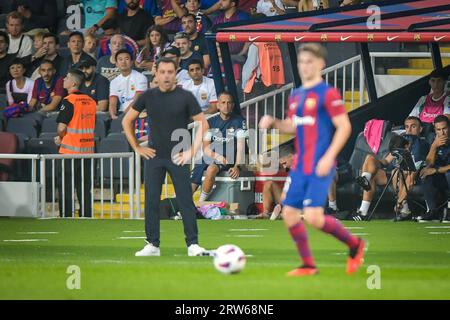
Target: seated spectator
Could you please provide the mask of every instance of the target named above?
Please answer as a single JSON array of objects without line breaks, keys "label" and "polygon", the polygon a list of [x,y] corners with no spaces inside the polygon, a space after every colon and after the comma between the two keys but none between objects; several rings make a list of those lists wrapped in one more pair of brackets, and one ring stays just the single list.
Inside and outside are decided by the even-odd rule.
[{"label": "seated spectator", "polygon": [[356,5],[361,3],[361,0],[343,0],[340,5],[341,7],[346,6],[352,5]]},{"label": "seated spectator", "polygon": [[158,13],[155,17],[155,23],[160,26],[161,26],[169,33],[175,33],[180,30],[181,22],[177,16],[171,4],[171,0],[162,0],[160,9]]},{"label": "seated spectator", "polygon": [[180,68],[180,55],[181,57],[180,51],[177,47],[171,46],[169,46],[163,51],[162,56],[170,59],[174,60],[178,67],[177,70],[177,76],[176,74],[177,83],[180,84],[184,82],[182,81],[189,81],[190,77],[187,70],[185,69]]},{"label": "seated spectator", "polygon": [[[245,140],[248,134],[245,119],[241,116],[233,113],[234,104],[233,99],[230,93],[224,92],[219,96],[218,106],[219,114],[208,119],[209,129],[205,137],[206,145],[204,148],[204,158],[200,164],[195,165],[191,178],[192,191],[193,193],[202,185],[202,191],[198,202],[206,201],[212,190],[215,181],[215,177],[221,172],[227,172],[229,176],[233,179],[239,178],[241,169],[240,165],[244,164],[245,160]],[[202,184],[202,178],[206,170],[205,178]],[[233,154],[228,154],[231,149]]]},{"label": "seated spectator", "polygon": [[[213,22],[214,26],[224,23],[232,22],[237,21],[242,21],[250,19],[250,17],[248,13],[238,10],[239,0],[219,0],[220,8],[220,12]],[[236,42],[230,42],[229,45],[229,50],[232,57],[233,62],[238,62],[243,64],[245,61],[245,56],[248,50],[250,43]]]},{"label": "seated spectator", "polygon": [[55,0],[13,0],[11,7],[13,11],[17,11],[23,16],[24,22],[24,31],[29,31],[33,29],[47,29],[52,32],[56,31],[57,6]]},{"label": "seated spectator", "polygon": [[116,119],[121,114],[126,112],[130,106],[133,106],[138,97],[148,88],[148,82],[146,77],[142,74],[132,69],[133,61],[131,54],[125,49],[121,49],[116,53],[115,58],[116,62],[121,74],[110,82],[109,109],[110,115],[112,119]]},{"label": "seated spectator", "polygon": [[84,10],[85,23],[84,28],[87,28],[86,33],[96,33],[99,29],[103,28],[105,22],[109,19],[114,17],[116,13],[117,7],[117,0],[81,0]]},{"label": "seated spectator", "polygon": [[24,76],[25,72],[25,68],[22,60],[17,58],[9,66],[10,73],[13,80],[8,81],[6,85],[6,89],[8,105],[17,104],[23,102],[30,103],[32,96],[34,85],[34,81]]},{"label": "seated spectator", "polygon": [[120,50],[125,48],[125,41],[122,35],[118,34],[112,36],[109,43],[109,47],[111,54],[101,57],[98,61],[97,68],[97,72],[106,78],[111,81],[117,77],[120,73],[120,71],[116,64],[116,53]]},{"label": "seated spectator", "polygon": [[96,73],[96,60],[87,60],[85,61],[81,61],[79,65],[79,69],[84,73],[85,77],[83,82],[78,89],[83,93],[89,96],[96,101],[97,107],[97,111],[104,112],[108,111],[109,107],[109,97],[110,83],[107,78],[104,77],[100,74]]},{"label": "seated spectator", "polygon": [[41,77],[35,80],[31,102],[28,105],[35,111],[46,113],[56,111],[62,99],[65,95],[63,84],[63,78],[57,76],[55,67],[53,61],[47,60],[43,60],[40,65],[39,74],[40,72]]},{"label": "seated spectator", "polygon": [[117,19],[110,19],[105,22],[103,27],[104,33],[102,37],[99,42],[99,51],[97,57],[99,59],[104,56],[111,55],[110,47],[109,47],[111,36],[118,34],[122,35],[125,42],[125,47],[132,55],[134,59],[139,51],[139,47],[137,43],[131,38],[121,33],[121,31],[118,25]]},{"label": "seated spectator", "polygon": [[62,60],[60,71],[61,76],[65,76],[70,69],[76,68],[79,62],[85,60],[94,60],[92,57],[83,51],[84,43],[84,36],[81,32],[75,31],[69,35],[68,42],[68,47],[71,53],[67,57]]},{"label": "seated spectator", "polygon": [[184,81],[179,84],[184,88],[184,89],[193,93],[197,100],[204,114],[213,114],[217,112],[217,100],[216,91],[213,79],[203,76],[204,72],[204,68],[202,62],[199,60],[191,60],[188,64],[188,72],[191,79],[188,81]]},{"label": "seated spectator", "polygon": [[282,15],[286,13],[285,11],[283,2],[280,0],[259,0],[257,4],[256,10],[256,14],[257,13],[263,14],[268,17],[279,15]]},{"label": "seated spectator", "polygon": [[13,54],[18,58],[23,58],[31,55],[33,48],[33,43],[31,38],[27,35],[23,33],[23,16],[15,10],[7,15],[6,22],[6,29],[8,33],[9,37],[9,46],[8,53]]},{"label": "seated spectator", "polygon": [[196,22],[195,17],[192,13],[188,13],[181,18],[183,31],[189,35],[189,39],[191,42],[191,51],[196,52],[202,55],[204,64],[205,70],[209,69],[210,62],[210,58],[209,53],[204,35],[198,32],[196,26]]},{"label": "seated spectator", "polygon": [[181,69],[185,69],[187,70],[188,63],[192,60],[202,60],[203,58],[199,53],[195,52],[194,52],[190,49],[191,45],[190,39],[188,34],[184,32],[180,32],[175,35],[175,46],[179,48],[180,52],[180,62],[179,64]]},{"label": "seated spectator", "polygon": [[32,39],[33,41],[33,48],[32,53],[34,54],[40,50],[42,48],[43,44],[43,37],[46,32],[40,31],[35,34],[34,35]]},{"label": "seated spectator", "polygon": [[[238,0],[237,4],[236,2],[236,7],[237,9],[250,15],[252,14],[256,7],[258,0]],[[205,9],[204,14],[209,15],[210,15],[222,9],[222,5],[220,0],[206,10]]]},{"label": "seated spectator", "polygon": [[58,37],[54,34],[50,33],[43,34],[43,44],[41,48],[35,53],[30,57],[31,71],[29,74],[31,74],[31,79],[36,80],[40,76],[39,71],[40,63],[44,60],[51,60],[54,64],[58,75],[61,76],[61,64],[63,63],[63,59],[58,53],[59,45],[59,41]]},{"label": "seated spectator", "polygon": [[0,30],[0,93],[6,93],[5,87],[6,83],[10,80],[9,66],[14,59],[15,59],[15,55],[11,54],[8,54],[9,40],[8,34],[5,32]]},{"label": "seated spectator", "polygon": [[166,34],[162,27],[157,25],[154,25],[148,29],[145,39],[145,47],[141,50],[137,56],[135,64],[137,68],[142,69],[148,72],[152,72],[154,62],[159,58],[162,52],[166,48],[170,45]]},{"label": "seated spectator", "polygon": [[328,0],[300,0],[298,4],[298,11],[301,12],[311,11],[316,10],[327,9],[329,8],[329,4]]},{"label": "seated spectator", "polygon": [[204,33],[211,28],[212,24],[211,20],[200,10],[200,0],[187,0],[183,7],[175,0],[171,0],[171,4],[176,14],[180,19],[187,14],[193,15],[195,23],[195,31],[200,33]]},{"label": "seated spectator", "polygon": [[[139,3],[139,7],[143,9],[148,14],[153,17],[157,16],[159,13],[158,2],[155,0],[140,0]],[[119,0],[118,3],[118,13],[121,14],[125,13],[127,7],[126,0]]]},{"label": "seated spectator", "polygon": [[[263,212],[259,214],[256,218],[259,219],[268,219],[275,220],[279,218],[281,213],[282,209],[281,203],[284,196],[282,188],[279,184],[274,181],[265,181],[263,187],[262,197],[263,207]],[[292,146],[286,145],[288,146],[281,146],[279,149],[279,160],[280,170],[288,172],[292,166],[295,156],[295,150]]]},{"label": "seated spectator", "polygon": [[97,55],[98,48],[98,44],[99,42],[96,36],[92,34],[89,33],[84,36],[84,44],[83,51],[88,54],[93,58],[96,59]]},{"label": "seated spectator", "polygon": [[410,114],[410,116],[414,116],[419,118],[424,124],[430,126],[426,129],[432,128],[431,127],[435,118],[440,115],[445,115],[450,116],[450,98],[447,92],[445,92],[445,84],[447,77],[441,70],[433,70],[429,76],[429,84],[431,88],[431,92],[428,94],[420,98]]},{"label": "seated spectator", "polygon": [[146,30],[154,24],[154,20],[152,16],[148,14],[142,9],[139,6],[139,0],[125,0],[127,7],[126,12],[118,16],[117,20],[121,31],[127,36],[135,40],[139,46],[145,46],[145,40]]},{"label": "seated spectator", "polygon": [[[390,152],[384,159],[379,160],[372,154],[367,155],[361,170],[361,176],[357,177],[356,182],[364,189],[361,205],[356,214],[352,216],[353,220],[360,221],[365,219],[367,215],[376,190],[376,185],[386,185],[388,178],[388,174],[392,172],[395,167],[394,158]],[[409,148],[416,162],[420,165],[420,161],[424,159],[424,155],[426,154],[427,146],[426,142],[422,139],[414,139],[410,138],[406,139],[400,136],[394,136],[391,140],[389,146],[389,150],[401,148]],[[408,117],[404,122],[406,132],[404,136],[410,136],[419,137],[422,130],[421,123],[418,118],[412,117]],[[399,220],[406,220],[410,212],[406,197],[407,195],[402,191],[396,205],[395,210],[402,218]],[[414,180],[414,175],[410,175],[406,182],[410,189]],[[396,178],[392,183],[396,183]],[[413,142],[410,144],[408,139]],[[404,185],[400,187],[404,188]]]},{"label": "seated spectator", "polygon": [[[443,191],[448,192],[450,185],[450,163],[449,120],[446,116],[440,115],[434,119],[434,128],[436,135],[436,137],[431,146],[428,154],[426,158],[426,167],[419,173],[422,181],[424,195],[428,206],[428,212],[422,217],[418,218],[419,222],[423,222],[437,220],[442,220],[438,210],[437,199],[437,195]],[[449,214],[447,212],[447,216],[443,222],[450,222]]]}]

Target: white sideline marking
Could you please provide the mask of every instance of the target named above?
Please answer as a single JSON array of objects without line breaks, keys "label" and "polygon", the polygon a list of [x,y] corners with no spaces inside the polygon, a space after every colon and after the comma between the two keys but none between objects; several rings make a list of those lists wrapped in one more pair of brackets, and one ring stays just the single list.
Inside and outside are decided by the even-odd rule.
[{"label": "white sideline marking", "polygon": [[348,253],[346,252],[339,252],[335,253],[332,253],[332,255],[348,255]]},{"label": "white sideline marking", "polygon": [[226,235],[226,237],[263,237],[263,235]]},{"label": "white sideline marking", "polygon": [[5,242],[33,242],[44,241],[48,241],[48,239],[14,239],[12,240],[2,240]]},{"label": "white sideline marking", "polygon": [[59,232],[54,232],[48,231],[50,232],[44,231],[42,232],[17,232],[17,234],[30,234],[28,235],[37,234],[59,234]]},{"label": "white sideline marking", "polygon": [[369,233],[353,233],[353,235],[360,236],[369,235]]},{"label": "white sideline marking", "polygon": [[438,235],[446,234],[450,234],[450,232],[429,232],[429,234]]},{"label": "white sideline marking", "polygon": [[345,229],[350,229],[348,230],[356,229],[354,230],[359,229],[365,229],[365,227],[345,227]]},{"label": "white sideline marking", "polygon": [[126,233],[142,233],[146,231],[143,230],[126,230],[122,232]]},{"label": "white sideline marking", "polygon": [[450,229],[450,226],[428,226],[426,227],[424,228],[426,229]]},{"label": "white sideline marking", "polygon": [[233,232],[240,231],[266,231],[269,229],[229,229],[229,231]]},{"label": "white sideline marking", "polygon": [[146,239],[146,237],[144,236],[140,237],[142,236],[137,236],[139,237],[118,237],[117,239],[125,240],[130,239]]}]

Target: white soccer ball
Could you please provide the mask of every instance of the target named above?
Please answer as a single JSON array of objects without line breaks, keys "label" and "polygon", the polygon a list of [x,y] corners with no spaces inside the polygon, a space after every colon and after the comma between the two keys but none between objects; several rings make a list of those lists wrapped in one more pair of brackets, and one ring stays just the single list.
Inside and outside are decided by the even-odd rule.
[{"label": "white soccer ball", "polygon": [[240,272],[244,269],[246,262],[246,258],[244,253],[238,246],[230,244],[220,246],[215,252],[214,255],[214,265],[217,270],[222,273],[227,274],[235,274]]}]

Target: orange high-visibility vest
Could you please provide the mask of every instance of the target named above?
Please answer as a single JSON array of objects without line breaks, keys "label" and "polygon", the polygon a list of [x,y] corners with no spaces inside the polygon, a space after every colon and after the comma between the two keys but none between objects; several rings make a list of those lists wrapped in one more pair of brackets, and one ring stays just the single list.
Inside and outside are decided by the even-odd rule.
[{"label": "orange high-visibility vest", "polygon": [[64,154],[85,154],[94,153],[94,135],[96,116],[96,102],[92,98],[84,94],[77,93],[73,94],[69,94],[65,99],[73,105],[73,116],[67,127],[67,133],[63,138],[60,146],[59,153]]},{"label": "orange high-visibility vest", "polygon": [[[258,49],[259,65],[261,75],[261,79],[265,86],[277,85],[281,85],[285,84],[285,80],[284,71],[283,61],[280,49],[276,43],[264,42],[257,42],[253,44],[256,45]],[[257,74],[257,70],[254,70],[252,76],[247,83],[244,90],[245,93],[251,93]]]}]

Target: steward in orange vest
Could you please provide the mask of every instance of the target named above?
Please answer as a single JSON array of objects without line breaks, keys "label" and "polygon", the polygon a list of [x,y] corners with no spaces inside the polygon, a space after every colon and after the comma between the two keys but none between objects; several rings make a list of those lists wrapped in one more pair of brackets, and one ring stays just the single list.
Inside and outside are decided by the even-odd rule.
[{"label": "steward in orange vest", "polygon": [[[55,143],[60,146],[59,153],[64,154],[89,154],[94,153],[94,135],[96,116],[96,102],[92,98],[85,94],[79,92],[78,88],[84,80],[84,74],[78,70],[70,70],[64,80],[64,88],[70,93],[63,99],[57,119],[58,126],[57,131],[58,135],[55,139]],[[91,190],[91,159],[75,159],[72,165],[72,159],[66,159],[59,162],[58,175],[59,202],[60,214],[62,216],[70,217],[75,216],[73,190],[75,187],[80,204],[80,209],[79,216],[90,217],[92,212],[91,201],[92,197]],[[74,185],[72,185],[72,174],[74,179]],[[62,183],[62,177],[64,177],[64,186]],[[84,188],[84,195],[81,194]],[[64,162],[64,169],[62,165]]]}]

